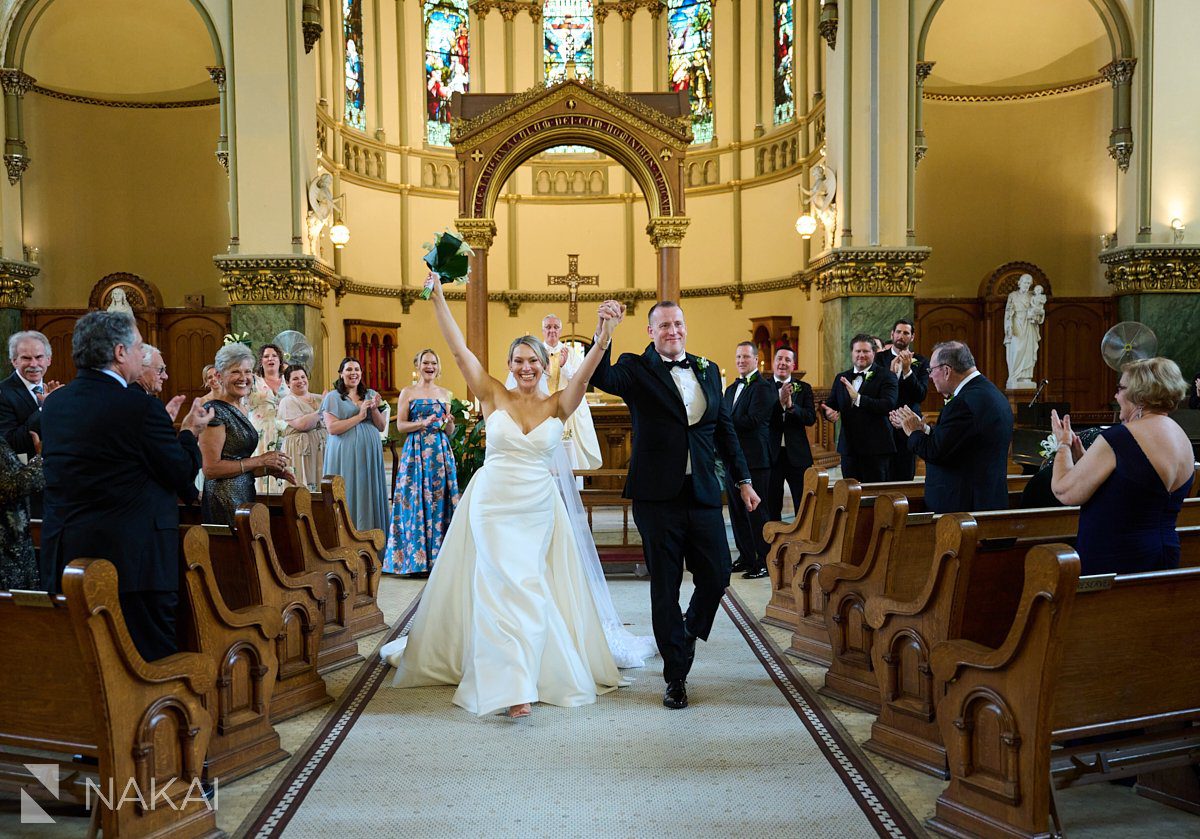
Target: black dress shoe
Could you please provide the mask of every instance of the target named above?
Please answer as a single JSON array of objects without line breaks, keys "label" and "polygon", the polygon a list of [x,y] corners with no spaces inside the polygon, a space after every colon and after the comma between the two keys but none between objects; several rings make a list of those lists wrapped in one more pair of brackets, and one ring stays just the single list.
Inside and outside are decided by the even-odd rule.
[{"label": "black dress shoe", "polygon": [[682,709],[688,707],[688,702],[684,680],[675,680],[668,683],[664,692],[663,699],[663,705],[670,709]]},{"label": "black dress shoe", "polygon": [[731,573],[744,572],[750,570],[750,566],[744,559],[740,558],[731,565]]},{"label": "black dress shoe", "polygon": [[764,568],[758,568],[760,569],[749,570],[742,574],[742,579],[757,579],[767,577],[769,572]]}]

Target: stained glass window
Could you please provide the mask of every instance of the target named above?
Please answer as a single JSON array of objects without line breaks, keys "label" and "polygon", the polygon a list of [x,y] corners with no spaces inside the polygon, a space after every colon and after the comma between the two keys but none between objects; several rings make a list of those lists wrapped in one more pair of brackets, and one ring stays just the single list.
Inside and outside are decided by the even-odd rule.
[{"label": "stained glass window", "polygon": [[543,10],[544,52],[545,75],[547,84],[557,83],[564,78],[567,61],[573,61],[577,78],[591,78],[593,74],[593,13],[591,0],[546,0]]},{"label": "stained glass window", "polygon": [[345,98],[344,123],[351,127],[365,132],[365,111],[363,53],[363,21],[362,0],[342,0],[343,22],[343,31],[345,46]]},{"label": "stained glass window", "polygon": [[449,145],[450,125],[450,100],[454,92],[467,93],[469,89],[469,25],[467,0],[428,0],[424,6],[425,46],[425,75],[427,118],[426,141],[433,145]]},{"label": "stained glass window", "polygon": [[794,0],[774,0],[774,124],[778,125],[792,121],[795,109],[793,85],[794,29],[793,17],[794,11]]},{"label": "stained glass window", "polygon": [[712,0],[668,0],[668,38],[669,82],[671,91],[687,91],[691,106],[693,143],[705,143],[712,140],[713,132],[712,51]]}]

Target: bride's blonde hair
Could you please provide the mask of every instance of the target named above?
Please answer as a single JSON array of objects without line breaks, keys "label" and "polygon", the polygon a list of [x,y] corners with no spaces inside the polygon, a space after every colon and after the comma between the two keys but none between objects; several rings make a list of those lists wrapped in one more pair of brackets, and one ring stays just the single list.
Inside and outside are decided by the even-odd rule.
[{"label": "bride's blonde hair", "polygon": [[549,368],[549,356],[543,343],[531,336],[526,335],[518,337],[511,342],[508,353],[507,361],[511,365],[516,348],[523,344],[530,348],[538,358],[543,368]]}]

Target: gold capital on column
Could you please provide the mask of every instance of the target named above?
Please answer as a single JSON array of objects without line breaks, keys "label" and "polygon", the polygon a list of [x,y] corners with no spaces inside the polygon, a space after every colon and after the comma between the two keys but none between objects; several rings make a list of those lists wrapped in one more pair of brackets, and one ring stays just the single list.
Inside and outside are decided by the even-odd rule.
[{"label": "gold capital on column", "polygon": [[0,259],[0,307],[7,308],[24,308],[25,303],[34,291],[33,279],[40,271],[40,267],[32,263],[10,260]]},{"label": "gold capital on column", "polygon": [[834,249],[814,260],[801,277],[801,287],[809,294],[814,285],[818,291],[822,301],[843,297],[861,297],[911,296],[926,272],[922,265],[932,250],[927,247],[889,248]]},{"label": "gold capital on column", "polygon": [[1200,291],[1200,247],[1193,246],[1132,245],[1103,252],[1099,258],[1105,269],[1105,277],[1117,296],[1129,294],[1186,292],[1193,293]]},{"label": "gold capital on column", "polygon": [[228,295],[231,304],[264,304],[283,303],[304,304],[320,308],[329,292],[341,290],[341,280],[334,272],[311,255],[277,255],[247,256],[222,254],[214,257],[214,264],[221,272],[220,284]]},{"label": "gold capital on column", "polygon": [[455,221],[455,226],[465,242],[473,248],[490,248],[498,229],[493,218],[460,218]]},{"label": "gold capital on column", "polygon": [[672,247],[680,247],[690,223],[690,217],[682,216],[669,216],[667,217],[652,217],[647,225],[646,230],[651,242],[655,248]]}]

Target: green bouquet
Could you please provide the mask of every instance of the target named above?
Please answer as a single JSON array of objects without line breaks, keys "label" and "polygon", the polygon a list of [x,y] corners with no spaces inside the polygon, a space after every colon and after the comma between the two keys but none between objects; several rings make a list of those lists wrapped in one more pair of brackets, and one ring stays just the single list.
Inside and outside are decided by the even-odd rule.
[{"label": "green bouquet", "polygon": [[420,297],[427,300],[431,296],[435,279],[444,284],[450,282],[465,284],[470,271],[469,258],[474,253],[469,245],[449,232],[443,232],[436,235],[433,245],[425,245],[427,252],[423,259],[431,271]]}]

